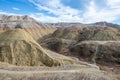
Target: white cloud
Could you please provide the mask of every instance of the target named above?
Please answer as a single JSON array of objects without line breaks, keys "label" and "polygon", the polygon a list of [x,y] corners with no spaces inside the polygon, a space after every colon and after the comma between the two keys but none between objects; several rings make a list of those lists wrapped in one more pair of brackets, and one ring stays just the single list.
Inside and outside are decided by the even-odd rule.
[{"label": "white cloud", "polygon": [[71,6],[66,6],[61,3],[61,0],[43,0],[45,1],[37,0],[28,0],[32,3],[37,6],[37,7],[40,11],[42,10],[46,11],[50,14],[52,14],[55,16],[45,15],[47,14],[38,13],[41,15],[34,14],[32,14],[32,16],[34,15],[34,18],[38,18],[37,19],[42,21],[45,22],[61,22],[59,21],[65,22],[63,21],[68,22],[79,22],[88,23],[102,21],[106,21],[111,22],[118,19],[120,15],[120,0],[104,0],[104,3],[105,1],[107,5],[105,6],[101,6],[101,8],[96,7],[99,5],[96,5],[100,3],[98,2],[97,4],[95,0],[93,0],[89,1],[89,5],[84,4],[86,5],[86,10],[83,10],[85,11],[81,13],[82,10],[75,9],[70,7]]},{"label": "white cloud", "polygon": [[53,16],[42,14],[42,16],[40,12],[40,15],[35,15],[37,14],[32,14],[32,17],[34,15],[34,18],[36,18],[36,16],[40,18],[39,20],[46,22],[50,21],[51,23],[51,21],[56,22],[61,22],[59,21],[65,22],[63,21],[68,22],[81,22],[81,18],[80,15],[81,11],[77,9],[71,8],[70,6],[66,6],[61,3],[61,0],[43,0],[45,1],[37,0],[29,0],[30,2],[37,6],[37,8],[41,11],[42,10],[46,11],[50,14],[55,15]]},{"label": "white cloud", "polygon": [[16,11],[21,10],[19,8],[15,7],[11,8],[14,10],[18,10]]},{"label": "white cloud", "polygon": [[34,18],[39,21],[46,22],[57,22],[57,18],[56,17],[52,17],[45,15],[41,13],[36,13],[34,14],[30,14],[29,16]]},{"label": "white cloud", "polygon": [[13,13],[2,11],[0,11],[0,15],[22,15],[20,14]]},{"label": "white cloud", "polygon": [[78,17],[76,15],[74,18],[71,16],[67,15],[63,15],[59,17],[55,17],[46,15],[42,13],[37,13],[33,14],[30,14],[29,16],[34,18],[39,21],[46,22],[54,22],[52,23],[57,22],[77,22],[82,20]]},{"label": "white cloud", "polygon": [[120,8],[120,0],[107,0],[108,5],[112,8]]},{"label": "white cloud", "polygon": [[[85,6],[86,4],[86,7],[84,11],[81,8],[81,10],[73,8],[69,6],[64,5],[61,1],[62,0],[29,0],[30,2],[34,4],[39,11],[40,12],[36,13],[27,14],[34,18],[38,20],[38,21],[47,22],[77,22],[88,23],[101,21],[105,21],[112,22],[118,19],[120,19],[120,0],[101,0],[107,5],[101,6],[99,4],[99,8],[98,6],[99,2],[96,2],[96,0],[88,0],[89,2],[89,4],[84,3]],[[0,14],[13,15],[15,14],[14,13],[10,13],[2,11],[0,11]],[[47,13],[47,14],[41,12],[43,11]],[[17,10],[19,9],[15,8],[13,8]],[[20,14],[16,14],[14,15],[19,15]]]},{"label": "white cloud", "polygon": [[111,22],[118,19],[119,17],[120,19],[120,5],[117,4],[120,4],[120,0],[108,0],[106,1],[107,5],[108,6],[101,6],[100,10],[99,8],[98,10],[97,5],[99,3],[95,3],[94,0],[92,0],[89,5],[88,7],[87,5],[87,9],[84,14],[82,18],[83,18],[83,22],[91,23],[91,22],[106,21]]}]

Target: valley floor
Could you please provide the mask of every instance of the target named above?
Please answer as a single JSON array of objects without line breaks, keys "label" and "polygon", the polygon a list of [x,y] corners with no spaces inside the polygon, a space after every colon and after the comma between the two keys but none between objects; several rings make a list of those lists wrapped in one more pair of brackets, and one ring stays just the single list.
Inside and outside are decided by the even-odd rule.
[{"label": "valley floor", "polygon": [[0,67],[0,80],[118,80],[116,79],[115,79],[111,76],[113,75],[108,75],[107,72],[101,71],[98,69],[93,67],[89,67],[77,65],[67,66],[55,67],[49,68],[51,67],[22,67],[18,66],[18,67],[10,65],[11,66],[6,66]]}]

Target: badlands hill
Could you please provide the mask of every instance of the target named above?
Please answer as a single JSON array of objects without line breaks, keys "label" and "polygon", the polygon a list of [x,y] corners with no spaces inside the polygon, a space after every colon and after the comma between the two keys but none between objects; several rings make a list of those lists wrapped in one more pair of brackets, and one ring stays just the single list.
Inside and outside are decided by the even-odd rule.
[{"label": "badlands hill", "polygon": [[81,31],[81,29],[79,28],[58,28],[52,35],[53,37],[60,38],[73,40],[77,39],[79,34]]},{"label": "badlands hill", "polygon": [[[84,27],[77,28],[75,27],[59,28],[49,37],[45,39],[46,40],[40,42],[41,45],[61,54],[68,55],[76,56],[77,57],[84,60],[88,59],[87,61],[95,62],[93,60],[94,57],[103,56],[102,53],[104,53],[104,55],[104,57],[100,57],[102,58],[98,60],[100,61],[100,60],[104,62],[106,62],[104,63],[110,62],[110,64],[115,64],[113,63],[119,64],[119,46],[115,44],[119,43],[120,39],[120,35],[119,28],[115,28],[107,26],[108,27],[100,26],[102,27],[97,27],[91,26],[93,27],[87,26]],[[89,41],[91,41],[93,42],[89,44],[86,43],[88,42],[89,43]],[[107,57],[106,57],[105,56],[107,56],[112,57],[108,59]],[[98,44],[99,48],[96,49],[96,47]],[[98,41],[100,44],[99,44],[94,41]],[[106,47],[106,50],[100,50],[104,48],[105,49]],[[105,40],[106,44],[102,44],[104,42]],[[85,41],[86,41],[85,44],[84,41]],[[83,41],[84,44],[82,44]],[[57,47],[54,46],[58,45],[57,46]],[[99,59],[94,59],[97,60]],[[95,44],[96,46],[94,46]],[[89,59],[88,57],[89,55]],[[96,52],[97,51],[99,52]],[[105,51],[107,52],[104,52]],[[88,56],[85,56],[86,55]]]},{"label": "badlands hill", "polygon": [[120,26],[120,25],[112,23],[106,22],[107,21],[103,21],[101,22],[91,23],[87,24],[79,23],[80,22],[72,23],[67,23],[63,22],[59,23],[46,23],[46,24],[58,27],[58,28],[62,28],[60,27],[65,28],[69,28],[67,27],[72,28],[74,28],[72,27],[76,28],[89,27],[87,26],[92,27],[108,27],[119,28]]},{"label": "badlands hill", "polygon": [[[99,70],[98,66],[90,64],[78,60],[72,59],[74,58],[64,56],[53,52],[45,49],[40,46],[24,29],[11,29],[13,30],[8,30],[1,33],[0,36],[0,80],[24,80],[22,79],[29,80],[50,80],[54,80],[58,79],[61,80],[84,80],[82,79],[92,80],[97,79],[95,80],[100,80],[101,78],[105,80],[118,80],[113,77],[111,77],[105,73]],[[58,67],[55,67],[56,66]]]},{"label": "badlands hill", "polygon": [[110,40],[115,41],[116,41],[120,40],[120,34],[119,29],[115,28],[107,27],[101,28],[103,27],[97,27],[93,28],[84,28],[84,30],[80,32],[78,39],[79,37],[78,41],[92,40],[95,41],[95,40],[102,41],[112,41]]},{"label": "badlands hill", "polygon": [[107,26],[115,28],[119,28],[120,26],[120,25],[111,23],[104,21],[102,22],[98,22],[90,24],[88,25],[95,26],[101,26],[106,27]]},{"label": "badlands hill", "polygon": [[0,32],[7,30],[8,30],[16,28],[21,28],[28,32],[35,40],[37,40],[43,36],[51,33],[55,30],[56,30],[56,28],[48,25],[46,24],[45,24],[38,22],[32,18],[28,16],[18,16],[14,15],[8,16],[4,15],[0,15]]},{"label": "badlands hill", "polygon": [[[90,38],[93,39],[91,38],[95,39],[93,38],[97,39],[97,37],[98,36],[99,38],[98,37],[98,40],[100,40],[99,37],[100,36],[102,36],[102,39],[105,40],[115,40],[115,38],[115,37],[117,38],[119,36],[120,26],[120,25],[115,24],[106,22],[98,22],[90,24],[74,23],[51,23],[51,25],[53,25],[59,28],[57,28],[57,30],[51,35],[54,37],[66,39],[75,39],[75,40],[79,38],[81,39],[79,40],[86,38],[86,41],[87,40],[86,36],[87,37],[90,39]],[[111,39],[109,38],[107,39],[107,35],[108,36],[110,36],[111,34]],[[103,39],[103,37],[106,38],[106,39]],[[103,35],[102,33],[103,30]],[[118,40],[120,39],[116,39],[117,40]]]},{"label": "badlands hill", "polygon": [[43,49],[29,34],[22,29],[16,29],[14,30],[9,30],[4,32],[0,34],[0,60],[1,62],[5,62],[11,64],[22,66],[58,66],[66,64],[78,63],[76,62],[70,58],[63,56],[47,50]]},{"label": "badlands hill", "polygon": [[[0,18],[0,32],[1,30],[0,37],[0,80],[24,80],[22,79],[29,80],[57,80],[55,79],[64,80],[113,80],[118,80],[113,77],[115,76],[111,76],[100,70],[98,66],[96,65],[90,64],[86,62],[80,61],[76,58],[72,56],[73,57],[67,57],[49,50],[47,49],[54,49],[57,53],[59,50],[65,52],[72,54],[72,52],[70,49],[76,48],[76,44],[80,43],[79,42],[79,34],[85,29],[79,29],[79,31],[78,28],[74,29],[72,28],[64,30],[62,34],[60,30],[60,35],[59,37],[59,32],[53,32],[57,29],[49,25],[40,23],[36,21],[32,18],[27,16],[9,16],[1,15]],[[46,49],[42,47],[41,46],[41,45],[45,47],[45,46],[49,47]],[[39,44],[37,41],[39,41],[40,40]],[[73,47],[70,46],[74,45]],[[78,51],[73,51],[75,52],[77,52]]]},{"label": "badlands hill", "polygon": [[100,69],[107,71],[109,73],[111,73],[112,71],[113,75],[114,75],[120,79],[120,49],[119,51],[120,45],[120,29],[119,25],[117,25],[110,23],[102,22],[98,22],[98,23],[82,25],[82,28],[80,23],[80,27],[76,26],[71,27],[71,25],[69,28],[68,24],[61,28],[60,27],[54,32],[51,35],[44,38],[40,41],[39,42],[42,46],[53,51],[57,52],[57,53],[78,58],[79,60],[86,61],[89,63],[92,63],[100,66]]}]

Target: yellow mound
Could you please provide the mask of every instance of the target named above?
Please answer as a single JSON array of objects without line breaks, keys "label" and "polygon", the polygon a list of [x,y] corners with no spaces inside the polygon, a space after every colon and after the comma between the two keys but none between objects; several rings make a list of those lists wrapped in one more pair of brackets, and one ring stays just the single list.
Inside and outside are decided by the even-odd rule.
[{"label": "yellow mound", "polygon": [[74,62],[71,58],[65,57],[61,55],[59,55],[55,53],[45,50],[28,34],[24,30],[20,29],[17,29],[13,30],[9,30],[4,32],[0,34],[0,61],[5,62],[16,65],[23,66],[55,66],[67,64],[75,63],[77,62]]}]

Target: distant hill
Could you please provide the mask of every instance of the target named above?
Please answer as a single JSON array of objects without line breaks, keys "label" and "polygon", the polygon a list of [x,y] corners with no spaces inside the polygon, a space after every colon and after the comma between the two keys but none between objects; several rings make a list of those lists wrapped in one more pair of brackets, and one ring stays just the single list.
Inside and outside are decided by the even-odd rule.
[{"label": "distant hill", "polygon": [[68,27],[71,28],[71,27],[74,28],[89,27],[110,27],[119,28],[120,26],[120,25],[116,24],[103,21],[104,22],[99,22],[87,24],[79,23],[67,23],[63,22],[59,23],[45,23],[49,25],[50,25],[61,28],[61,27],[64,28]]},{"label": "distant hill", "polygon": [[46,24],[45,24],[38,22],[34,19],[28,16],[23,16],[9,15],[11,16],[4,15],[0,15],[0,31],[4,31],[12,29],[20,28],[25,30],[26,31],[36,40],[37,40],[43,36],[51,33],[55,31],[53,30],[56,30],[56,28],[48,25]]},{"label": "distant hill", "polygon": [[80,27],[84,26],[84,24],[80,23],[66,23],[62,22],[60,23],[46,23],[46,24],[54,26],[59,28],[72,27],[77,27],[75,28]]},{"label": "distant hill", "polygon": [[107,22],[97,22],[95,23],[89,24],[87,25],[97,26],[110,27],[119,28],[120,26],[120,25]]},{"label": "distant hill", "polygon": [[[106,53],[105,51],[104,54],[105,56],[109,54],[111,58],[112,56],[113,58],[109,59],[108,62],[111,62],[111,64],[119,64],[119,58],[118,59],[117,55],[119,56],[119,49],[120,34],[120,30],[119,26],[115,26],[111,24],[113,23],[108,23],[98,22],[100,23],[88,24],[83,24],[86,26],[80,27],[61,27],[56,30],[51,36],[41,41],[40,44],[45,47],[49,49],[64,55],[74,56],[83,60],[87,59],[91,56],[92,58],[91,58],[87,61],[92,61],[92,59],[98,55],[93,55],[91,54],[96,54],[94,50],[97,45],[95,42],[97,41],[101,43],[100,45],[99,43],[100,47],[102,43],[105,42],[107,43],[101,47],[98,50],[101,50],[101,51],[99,54],[99,56],[102,56],[100,53],[103,53],[101,49],[102,48],[106,49]],[[87,44],[87,42],[89,42],[92,41],[91,45]],[[101,61],[104,61],[105,57],[102,57]],[[86,41],[86,43],[81,45],[82,41],[83,42]],[[106,45],[111,41],[112,41],[110,45]],[[83,56],[87,54],[88,53],[90,53],[86,56]],[[111,60],[114,58],[115,60]],[[115,44],[119,43],[118,44],[118,45]],[[91,49],[92,47],[93,49],[93,50]],[[115,56],[113,55],[114,53],[115,55]],[[105,62],[106,64],[107,62],[107,61]],[[88,47],[88,51],[87,49]],[[101,64],[100,62],[99,64]],[[115,47],[112,47],[113,46]]]}]

